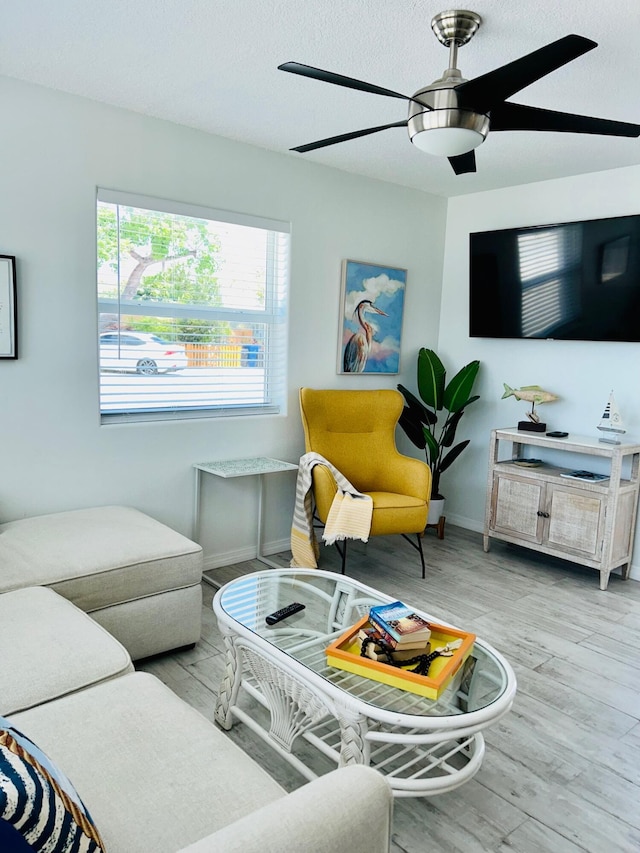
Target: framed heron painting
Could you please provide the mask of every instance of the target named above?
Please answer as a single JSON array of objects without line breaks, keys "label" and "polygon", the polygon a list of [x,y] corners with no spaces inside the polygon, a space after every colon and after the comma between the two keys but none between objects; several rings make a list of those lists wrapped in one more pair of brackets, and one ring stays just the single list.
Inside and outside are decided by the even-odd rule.
[{"label": "framed heron painting", "polygon": [[366,374],[398,374],[399,366],[402,324],[407,270],[373,263],[343,260],[341,286],[338,361],[337,372],[341,374],[355,373]]}]

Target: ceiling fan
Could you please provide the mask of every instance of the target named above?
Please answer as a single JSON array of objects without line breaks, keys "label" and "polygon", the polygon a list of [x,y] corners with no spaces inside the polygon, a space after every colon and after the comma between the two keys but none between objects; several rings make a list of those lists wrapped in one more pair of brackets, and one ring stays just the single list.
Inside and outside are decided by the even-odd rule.
[{"label": "ceiling fan", "polygon": [[532,130],[579,133],[629,137],[640,137],[640,125],[555,111],[508,102],[508,98],[541,78],[596,47],[596,42],[575,34],[568,35],[514,61],[471,80],[465,80],[456,66],[458,48],[469,42],[481,24],[480,16],[468,10],[455,10],[440,13],[431,20],[431,27],[438,40],[449,49],[449,66],[441,78],[409,96],[352,78],[295,62],[287,62],[277,67],[281,70],[352,89],[409,101],[408,119],[339,135],[296,147],[290,150],[303,153],[397,127],[407,127],[411,142],[424,152],[447,157],[455,173],[462,174],[476,171],[475,149],[484,141],[490,131]]}]

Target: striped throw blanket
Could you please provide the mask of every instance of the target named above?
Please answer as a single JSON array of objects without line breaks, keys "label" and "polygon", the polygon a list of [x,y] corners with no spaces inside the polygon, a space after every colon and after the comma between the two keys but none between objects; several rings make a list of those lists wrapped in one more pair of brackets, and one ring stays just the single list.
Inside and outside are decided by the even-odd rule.
[{"label": "striped throw blanket", "polygon": [[350,538],[368,541],[370,531],[373,503],[370,497],[357,491],[345,477],[327,460],[318,453],[307,453],[300,458],[296,486],[296,495],[291,535],[292,567],[304,567],[317,568],[319,548],[313,527],[312,482],[312,472],[315,465],[321,464],[327,467],[335,479],[338,489],[329,513],[322,538],[327,545]]}]

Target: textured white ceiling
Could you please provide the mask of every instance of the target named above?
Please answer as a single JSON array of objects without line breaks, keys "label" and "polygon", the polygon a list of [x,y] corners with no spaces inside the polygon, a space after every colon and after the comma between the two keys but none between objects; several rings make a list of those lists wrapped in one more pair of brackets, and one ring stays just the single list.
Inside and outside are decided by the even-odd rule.
[{"label": "textured white ceiling", "polygon": [[[283,61],[298,61],[409,94],[439,77],[447,66],[448,52],[430,31],[431,17],[451,7],[431,0],[163,0],[28,0],[10,3],[0,3],[0,73],[122,107],[284,153],[293,146],[350,131],[405,119],[405,102],[346,89],[276,70]],[[547,108],[640,123],[640,53],[636,45],[640,16],[639,0],[615,0],[606,6],[599,0],[480,0],[470,6],[484,21],[476,35],[459,53],[458,66],[468,80],[573,32],[597,41],[599,47],[515,95],[512,100]],[[404,129],[398,128],[294,157],[447,196],[640,163],[640,140],[557,133],[494,132],[476,152],[478,173],[455,177],[447,161],[421,153],[411,145]]]}]

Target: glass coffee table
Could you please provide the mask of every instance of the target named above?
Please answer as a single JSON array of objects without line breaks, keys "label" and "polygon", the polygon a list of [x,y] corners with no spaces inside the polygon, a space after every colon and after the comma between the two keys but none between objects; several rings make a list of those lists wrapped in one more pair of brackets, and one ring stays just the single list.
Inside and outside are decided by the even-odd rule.
[{"label": "glass coffee table", "polygon": [[[226,647],[226,669],[220,686],[215,713],[216,722],[227,731],[237,718],[273,747],[309,780],[317,775],[293,750],[295,741],[300,737],[337,765],[370,764],[385,775],[397,797],[427,796],[450,791],[472,778],[480,768],[484,754],[483,730],[494,723],[510,710],[516,691],[516,677],[507,660],[488,644],[477,637],[471,655],[473,666],[463,666],[436,701],[327,665],[325,648],[366,614],[371,605],[395,600],[346,576],[313,569],[262,570],[225,584],[214,597],[213,607]],[[267,625],[264,617],[293,602],[305,604],[304,610],[274,625]],[[266,727],[239,702],[243,690],[268,711]],[[446,625],[437,616],[418,611],[428,619]]]}]

